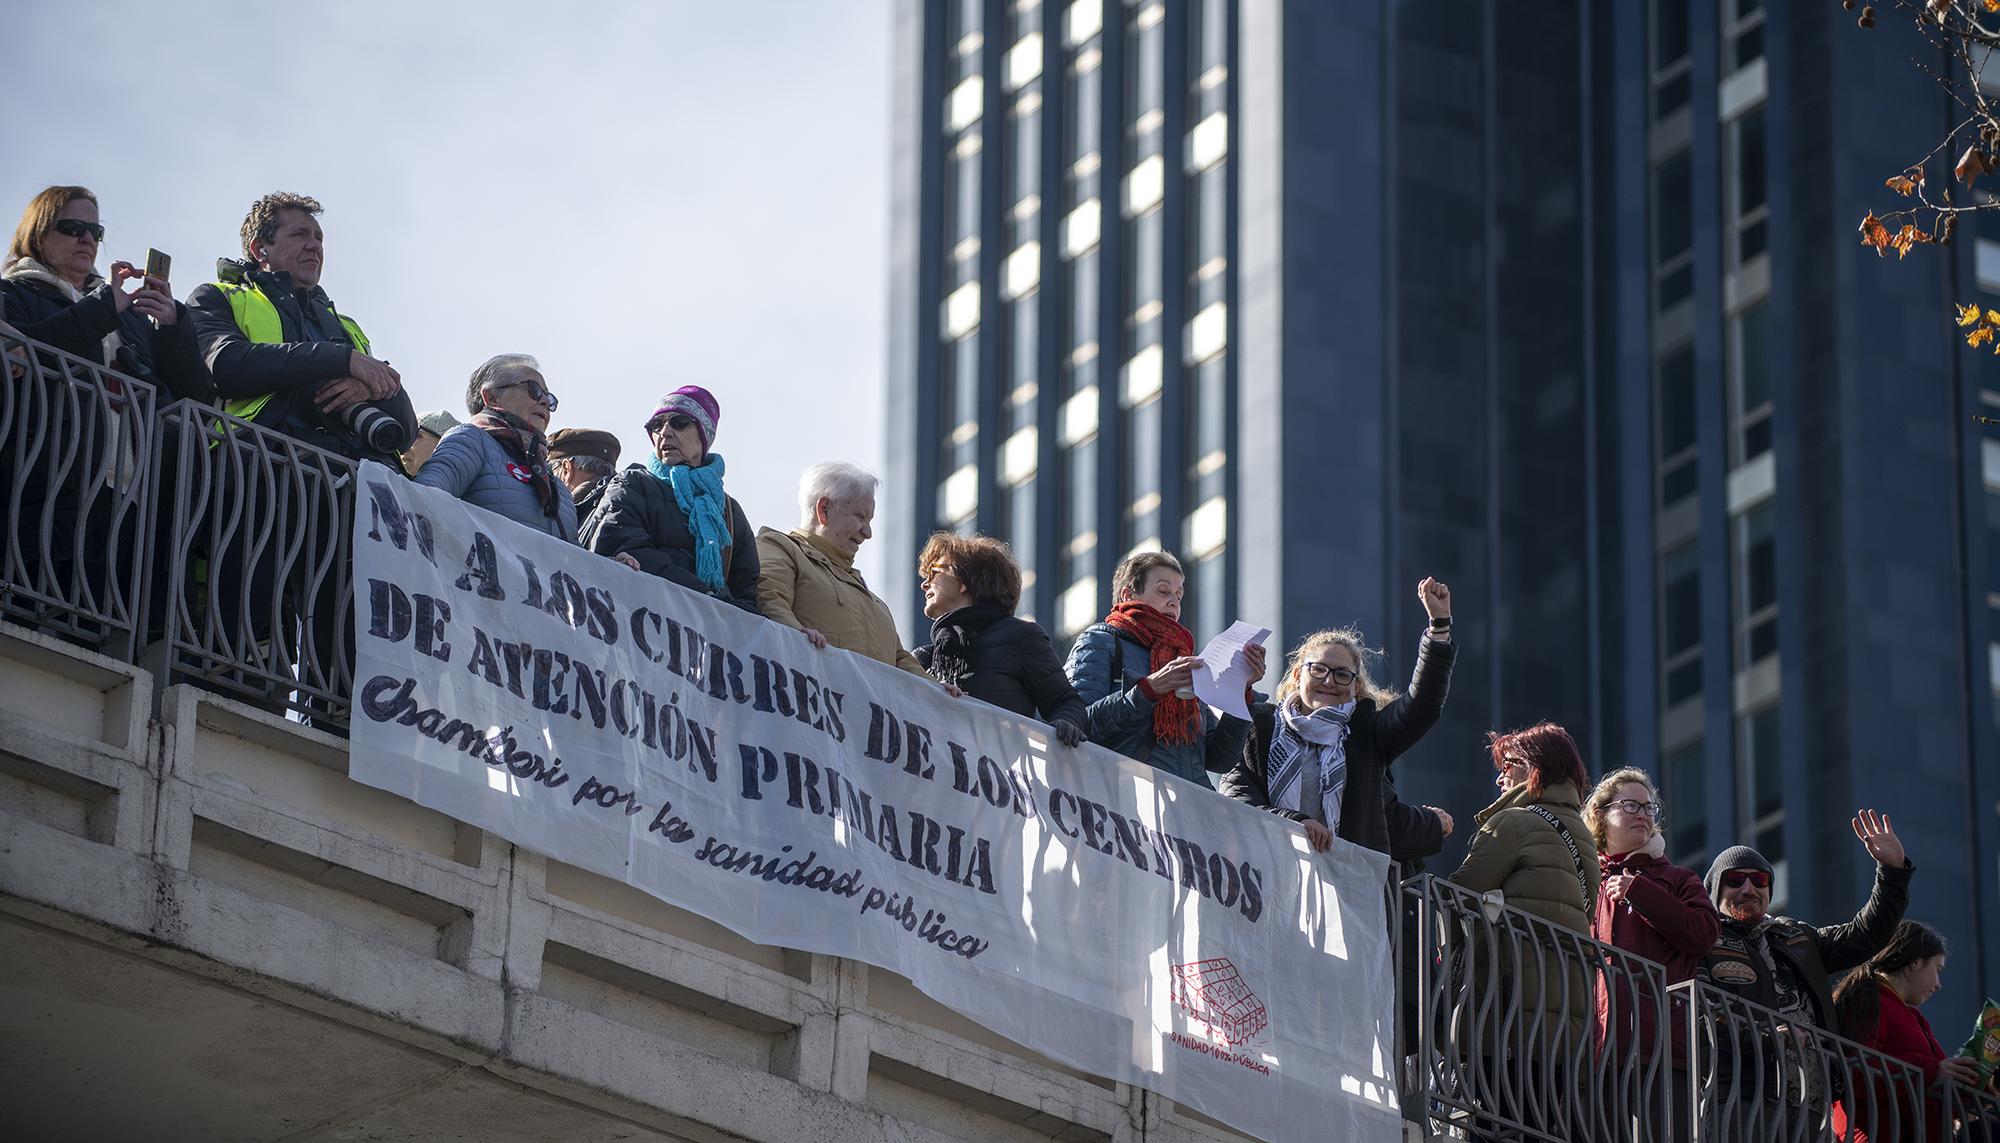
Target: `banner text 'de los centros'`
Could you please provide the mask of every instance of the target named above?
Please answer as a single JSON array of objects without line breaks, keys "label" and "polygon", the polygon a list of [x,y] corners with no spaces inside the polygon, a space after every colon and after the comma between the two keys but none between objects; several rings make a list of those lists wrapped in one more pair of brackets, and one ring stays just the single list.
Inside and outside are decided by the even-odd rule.
[{"label": "banner text 'de los centros'", "polygon": [[1389,1072],[1393,987],[1383,897],[1387,858],[1340,842],[1331,854],[1307,854],[1288,823],[1095,747],[1061,748],[1045,727],[846,651],[813,649],[798,632],[490,515],[371,463],[363,467],[354,532],[357,647],[351,776],[722,923],[753,941],[857,959],[901,973],[934,998],[1054,1060],[1116,1080],[1140,1084],[1264,1138],[1397,1139],[1400,1129]]}]

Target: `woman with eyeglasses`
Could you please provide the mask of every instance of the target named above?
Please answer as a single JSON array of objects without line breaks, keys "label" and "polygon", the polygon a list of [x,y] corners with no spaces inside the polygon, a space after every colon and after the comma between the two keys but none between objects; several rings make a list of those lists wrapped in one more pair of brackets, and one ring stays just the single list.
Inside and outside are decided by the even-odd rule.
[{"label": "woman with eyeglasses", "polygon": [[[162,388],[161,406],[175,398],[208,399],[212,389],[184,306],[173,298],[168,281],[149,277],[128,262],[113,261],[109,281],[95,267],[106,231],[99,221],[98,202],[90,190],[79,186],[54,186],[41,191],[28,205],[13,236],[0,276],[6,317],[23,335]],[[139,288],[128,293],[123,286],[137,280]]]},{"label": "woman with eyeglasses", "polygon": [[1328,851],[1335,836],[1386,854],[1391,848],[1383,775],[1392,761],[1419,740],[1439,719],[1446,699],[1455,647],[1451,640],[1451,596],[1446,584],[1426,577],[1417,590],[1429,618],[1409,692],[1401,695],[1376,690],[1367,676],[1360,633],[1347,629],[1318,631],[1306,637],[1292,654],[1273,703],[1257,703],[1252,709],[1252,727],[1239,762],[1224,777],[1220,788],[1225,794],[1299,823],[1313,851]]},{"label": "woman with eyeglasses", "polygon": [[[1663,964],[1667,987],[1690,980],[1720,934],[1720,917],[1698,873],[1664,860],[1665,838],[1661,825],[1663,810],[1654,782],[1643,769],[1623,768],[1602,777],[1585,804],[1584,815],[1598,849],[1602,877],[1591,926],[1594,939]],[[1596,998],[1599,1041],[1615,1057],[1635,1052],[1641,1060],[1650,1059],[1661,1017],[1653,990],[1634,987],[1632,979],[1621,971],[1610,971]],[[1688,1133],[1686,1020],[1668,1018],[1673,1099],[1669,1139],[1685,1139]]]},{"label": "woman with eyeglasses", "polygon": [[632,465],[613,479],[584,529],[583,544],[591,550],[761,616],[757,600],[760,566],[755,536],[740,505],[723,490],[724,460],[712,450],[720,405],[705,388],[688,384],[664,396],[645,424],[654,452],[643,465]]},{"label": "woman with eyeglasses", "polygon": [[473,505],[572,543],[577,541],[577,515],[569,488],[550,470],[546,440],[547,425],[558,403],[533,356],[505,353],[488,359],[473,371],[467,390],[467,405],[472,420],[446,432],[414,478],[418,484],[441,489]]}]

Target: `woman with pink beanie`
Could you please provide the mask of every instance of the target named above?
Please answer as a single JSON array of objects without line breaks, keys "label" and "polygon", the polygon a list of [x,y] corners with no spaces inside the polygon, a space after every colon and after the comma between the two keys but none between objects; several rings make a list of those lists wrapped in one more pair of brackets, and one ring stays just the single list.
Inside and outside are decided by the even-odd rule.
[{"label": "woman with pink beanie", "polygon": [[740,505],[723,491],[724,461],[711,447],[719,418],[719,404],[705,388],[688,384],[664,396],[645,423],[653,453],[644,464],[633,464],[612,480],[595,512],[583,527],[579,541],[590,550],[613,558],[626,557],[640,569],[757,614],[759,563],[754,534]]}]

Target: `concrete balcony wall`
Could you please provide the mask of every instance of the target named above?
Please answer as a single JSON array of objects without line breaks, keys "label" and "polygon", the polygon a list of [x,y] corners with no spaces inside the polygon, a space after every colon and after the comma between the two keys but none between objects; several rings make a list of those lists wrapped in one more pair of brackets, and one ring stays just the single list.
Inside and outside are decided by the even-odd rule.
[{"label": "concrete balcony wall", "polygon": [[0,1074],[0,1102],[22,1138],[636,1140],[1223,1140],[1243,1138],[1149,1093],[1070,1070],[1001,1038],[925,997],[900,977],[852,961],[763,946],[627,886],[515,848],[502,839],[347,778],[346,742],[186,685],[158,691],[147,671],[3,625],[0,629],[0,1027],[14,1065]]}]

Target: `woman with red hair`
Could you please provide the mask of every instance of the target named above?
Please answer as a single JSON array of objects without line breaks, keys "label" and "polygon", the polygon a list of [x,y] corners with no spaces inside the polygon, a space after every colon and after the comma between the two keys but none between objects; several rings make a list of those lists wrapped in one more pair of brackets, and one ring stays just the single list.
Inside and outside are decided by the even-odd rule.
[{"label": "woman with red hair", "polygon": [[[1546,722],[1521,730],[1488,736],[1500,797],[1474,816],[1478,826],[1464,862],[1449,880],[1474,893],[1501,892],[1507,904],[1582,936],[1588,936],[1600,874],[1597,849],[1580,810],[1589,779],[1572,736],[1558,724]],[[1590,1031],[1594,1009],[1580,943],[1568,951],[1538,945],[1533,934],[1517,934],[1499,941],[1477,941],[1472,984],[1490,980],[1513,992],[1522,1010],[1504,1054],[1516,1059],[1566,1060],[1581,1057],[1592,1042]],[[1500,1047],[1491,1033],[1478,1036],[1482,1053]],[[1496,1014],[1506,1006],[1492,1005],[1489,1012]]]}]

